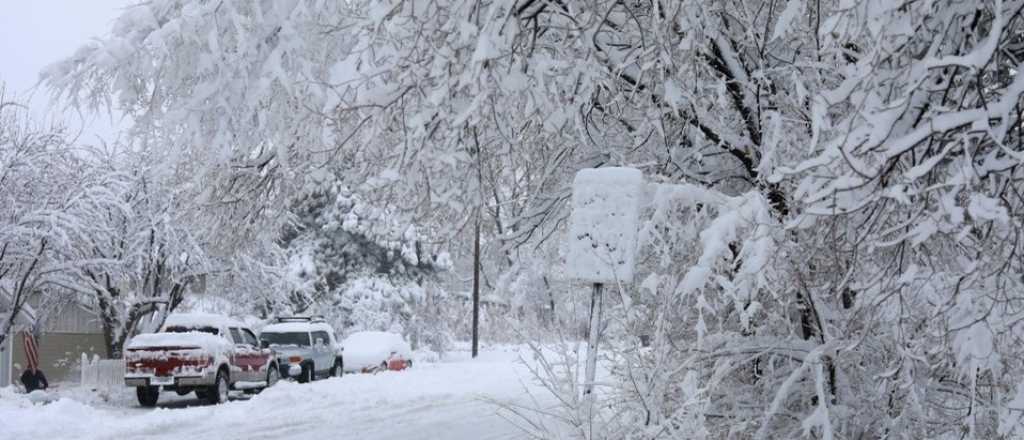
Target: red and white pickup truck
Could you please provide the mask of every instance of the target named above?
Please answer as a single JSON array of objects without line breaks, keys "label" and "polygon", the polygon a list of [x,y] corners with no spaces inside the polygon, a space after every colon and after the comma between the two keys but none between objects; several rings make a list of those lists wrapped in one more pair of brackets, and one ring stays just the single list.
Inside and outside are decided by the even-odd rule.
[{"label": "red and white pickup truck", "polygon": [[135,387],[140,405],[150,407],[156,405],[161,389],[183,395],[194,391],[198,397],[213,403],[226,403],[230,389],[256,392],[277,382],[280,372],[272,350],[260,348],[258,340],[250,328],[241,322],[221,315],[188,313],[170,315],[158,333],[141,334],[131,339],[125,348],[125,385]]}]

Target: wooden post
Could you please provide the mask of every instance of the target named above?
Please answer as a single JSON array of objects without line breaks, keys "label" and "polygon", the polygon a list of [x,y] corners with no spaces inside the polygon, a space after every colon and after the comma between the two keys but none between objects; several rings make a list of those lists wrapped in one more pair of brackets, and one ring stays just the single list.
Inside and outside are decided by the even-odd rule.
[{"label": "wooden post", "polygon": [[480,284],[480,225],[479,212],[477,216],[475,227],[474,254],[473,281],[472,342],[472,358],[477,357],[479,345],[479,308],[480,294],[479,290]]}]

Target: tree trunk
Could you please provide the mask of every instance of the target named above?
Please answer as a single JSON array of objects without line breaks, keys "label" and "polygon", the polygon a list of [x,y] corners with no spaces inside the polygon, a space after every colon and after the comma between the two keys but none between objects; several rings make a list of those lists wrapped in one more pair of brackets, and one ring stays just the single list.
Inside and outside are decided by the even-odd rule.
[{"label": "tree trunk", "polygon": [[115,359],[120,350],[115,347],[115,332],[117,327],[116,322],[116,312],[112,307],[111,303],[106,299],[106,295],[102,292],[97,291],[97,295],[98,309],[100,317],[100,323],[102,328],[104,340],[105,352],[107,359]]}]

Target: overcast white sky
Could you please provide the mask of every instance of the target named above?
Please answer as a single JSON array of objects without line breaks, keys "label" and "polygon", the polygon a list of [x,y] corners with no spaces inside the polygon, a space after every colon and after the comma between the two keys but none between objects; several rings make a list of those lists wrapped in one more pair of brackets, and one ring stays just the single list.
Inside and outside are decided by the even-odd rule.
[{"label": "overcast white sky", "polygon": [[[135,2],[131,0],[0,0],[0,79],[6,86],[7,96],[14,95],[21,101],[30,100],[33,113],[38,117],[63,117],[51,114],[48,93],[44,90],[32,90],[43,67],[61,58],[72,54],[81,45],[93,38],[107,35],[115,19],[124,7]],[[84,133],[87,137],[101,136],[107,137],[113,134],[114,129],[109,117],[104,117],[85,122]],[[76,129],[83,124],[74,117],[64,118],[68,126]]]}]

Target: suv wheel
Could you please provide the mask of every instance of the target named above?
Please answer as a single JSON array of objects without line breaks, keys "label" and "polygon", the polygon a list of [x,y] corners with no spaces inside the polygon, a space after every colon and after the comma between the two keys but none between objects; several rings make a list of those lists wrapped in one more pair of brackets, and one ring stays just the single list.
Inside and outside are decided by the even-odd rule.
[{"label": "suv wheel", "polygon": [[138,386],[136,389],[137,398],[140,405],[144,407],[154,407],[159,399],[160,388],[157,386]]},{"label": "suv wheel", "polygon": [[280,373],[279,368],[275,365],[271,365],[268,369],[266,381],[266,386],[263,388],[268,388],[275,385],[279,381],[280,377]]},{"label": "suv wheel", "polygon": [[217,374],[216,380],[214,384],[207,392],[207,400],[212,404],[220,404],[228,401],[228,397],[229,385],[227,376],[224,371],[219,371]]},{"label": "suv wheel", "polygon": [[343,361],[340,359],[336,359],[333,367],[330,372],[331,376],[336,377],[343,377]]},{"label": "suv wheel", "polygon": [[302,365],[302,371],[298,379],[298,383],[307,383],[311,382],[315,380],[315,371],[314,364],[310,363]]}]

